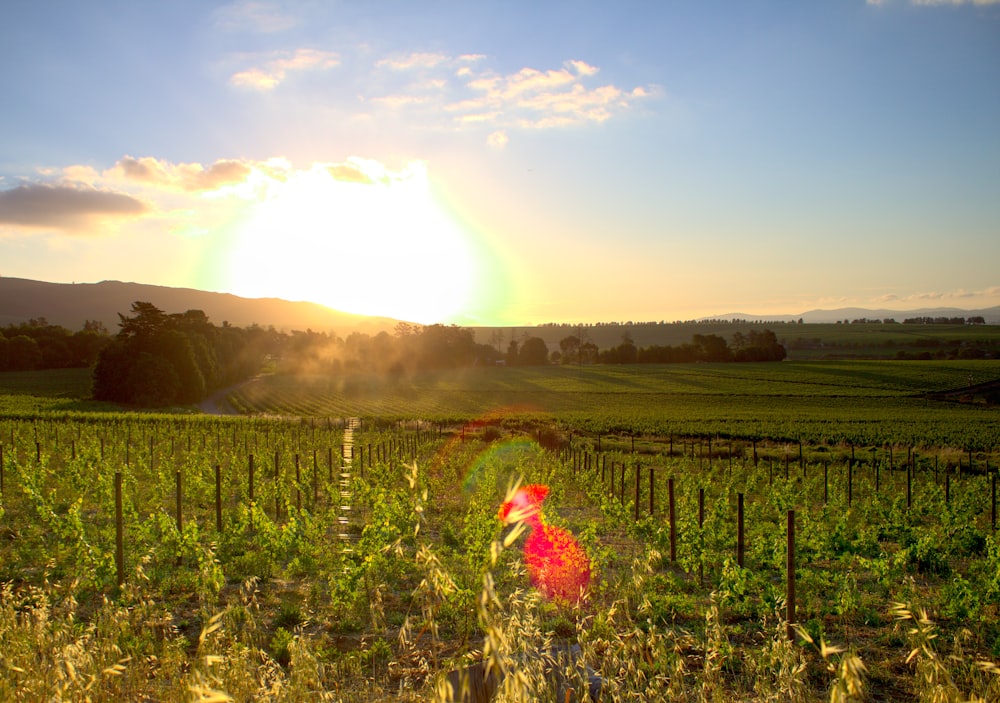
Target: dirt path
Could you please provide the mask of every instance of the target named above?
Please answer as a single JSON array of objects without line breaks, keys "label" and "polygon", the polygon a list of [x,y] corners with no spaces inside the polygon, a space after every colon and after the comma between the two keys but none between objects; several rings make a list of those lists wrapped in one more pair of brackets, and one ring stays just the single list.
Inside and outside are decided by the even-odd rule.
[{"label": "dirt path", "polygon": [[237,415],[241,414],[228,402],[228,396],[232,393],[251,383],[258,381],[262,376],[258,375],[229,387],[219,390],[201,402],[198,407],[204,413],[212,415]]}]

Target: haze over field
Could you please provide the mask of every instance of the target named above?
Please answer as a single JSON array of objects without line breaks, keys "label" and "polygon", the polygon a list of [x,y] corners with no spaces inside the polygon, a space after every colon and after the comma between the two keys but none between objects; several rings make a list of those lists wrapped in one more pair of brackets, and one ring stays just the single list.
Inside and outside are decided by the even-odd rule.
[{"label": "haze over field", "polygon": [[740,309],[760,316],[849,307],[890,310],[955,307],[970,310],[1000,305],[1000,80],[1000,4],[991,0],[852,0],[841,2],[406,3],[202,2],[80,4],[41,0],[7,7],[0,33],[7,67],[0,78],[0,275],[64,283],[117,280],[322,303],[337,310],[428,323],[527,325],[555,321],[690,319]]}]

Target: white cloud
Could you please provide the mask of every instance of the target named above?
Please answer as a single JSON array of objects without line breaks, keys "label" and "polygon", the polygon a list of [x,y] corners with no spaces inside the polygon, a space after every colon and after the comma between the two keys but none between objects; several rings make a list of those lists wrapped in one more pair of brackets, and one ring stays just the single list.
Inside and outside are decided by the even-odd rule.
[{"label": "white cloud", "polygon": [[235,86],[265,91],[272,89],[285,80],[290,72],[314,70],[326,70],[338,66],[340,62],[339,56],[335,53],[311,49],[299,49],[292,52],[281,52],[273,54],[260,65],[250,67],[231,76],[230,83]]},{"label": "white cloud", "polygon": [[577,60],[571,60],[566,63],[573,67],[578,74],[584,76],[588,76],[595,75],[599,70],[599,69],[590,65],[583,61]]},{"label": "white cloud", "polygon": [[430,102],[431,98],[427,96],[411,95],[404,95],[390,95],[373,98],[371,102],[389,107],[395,109],[407,106],[425,104]]},{"label": "white cloud", "polygon": [[114,167],[104,173],[104,177],[112,180],[140,182],[153,186],[190,192],[215,190],[219,188],[244,182],[252,172],[252,167],[244,162],[236,160],[220,160],[207,166],[196,163],[173,164],[150,157],[137,158],[126,156],[117,162]]},{"label": "white cloud", "polygon": [[479,54],[469,54],[454,58],[434,53],[414,53],[401,58],[389,58],[376,62],[378,67],[401,71],[419,68],[430,73],[433,78],[408,85],[386,86],[384,94],[368,97],[369,102],[396,110],[435,105],[450,116],[452,126],[483,126],[495,128],[487,138],[487,143],[495,147],[494,135],[503,135],[503,144],[507,143],[509,129],[551,129],[589,123],[602,123],[633,108],[636,103],[657,95],[658,89],[653,86],[638,86],[626,90],[611,83],[590,85],[600,69],[581,59],[566,60],[560,68],[546,69],[527,67],[508,74],[500,74],[482,65],[486,57]]},{"label": "white cloud", "polygon": [[403,71],[421,68],[432,68],[449,60],[446,55],[438,53],[412,53],[407,56],[398,58],[388,58],[377,61],[376,66],[383,67],[398,71]]}]

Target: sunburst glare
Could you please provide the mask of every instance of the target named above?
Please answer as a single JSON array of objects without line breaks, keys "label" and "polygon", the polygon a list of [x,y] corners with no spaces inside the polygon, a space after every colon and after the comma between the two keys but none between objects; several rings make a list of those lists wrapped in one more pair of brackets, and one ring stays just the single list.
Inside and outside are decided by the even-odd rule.
[{"label": "sunburst glare", "polygon": [[377,162],[355,159],[341,165],[317,164],[306,170],[263,172],[245,186],[253,203],[232,234],[224,273],[232,290],[240,295],[314,301],[346,312],[389,317],[421,323],[448,322],[460,313],[473,296],[483,262],[477,255],[474,243],[435,201],[424,163],[414,162],[398,172],[389,171]]}]

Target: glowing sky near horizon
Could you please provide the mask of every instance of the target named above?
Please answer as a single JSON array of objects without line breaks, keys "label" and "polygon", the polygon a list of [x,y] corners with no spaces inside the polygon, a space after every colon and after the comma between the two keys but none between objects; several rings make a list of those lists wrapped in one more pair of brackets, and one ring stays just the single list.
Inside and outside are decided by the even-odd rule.
[{"label": "glowing sky near horizon", "polygon": [[762,316],[850,306],[906,310],[950,306],[972,309],[1000,305],[1000,2],[947,0],[683,2],[238,2],[81,3],[39,0],[6,6],[0,34],[6,60],[0,88],[0,275],[58,282],[120,280],[318,302],[340,310],[429,323],[524,325],[553,321],[673,320],[740,312]]}]

